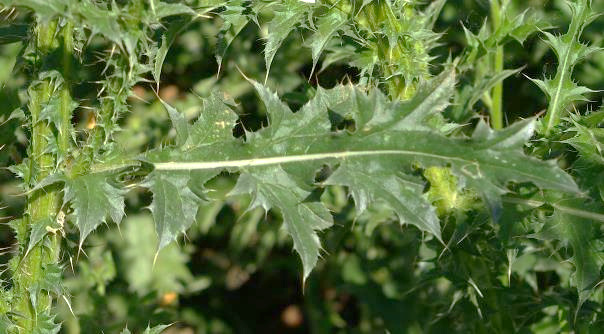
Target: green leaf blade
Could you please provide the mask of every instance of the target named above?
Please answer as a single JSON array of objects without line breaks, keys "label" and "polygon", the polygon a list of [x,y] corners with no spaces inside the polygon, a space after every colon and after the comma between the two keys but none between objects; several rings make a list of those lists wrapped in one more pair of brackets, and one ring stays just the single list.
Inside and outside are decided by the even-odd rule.
[{"label": "green leaf blade", "polygon": [[80,231],[80,246],[88,235],[98,227],[101,223],[105,223],[108,215],[116,224],[119,224],[124,215],[124,210],[125,206],[124,202],[123,191],[108,182],[109,174],[101,173],[78,176],[71,178],[65,178],[65,187],[64,202],[70,202],[74,210],[75,222]]},{"label": "green leaf blade", "polygon": [[190,190],[188,186],[189,178],[189,172],[175,172],[163,173],[158,171],[154,171],[148,176],[146,184],[153,194],[153,200],[149,208],[153,215],[159,240],[158,250],[160,250],[177,238],[178,235],[183,232],[194,222],[200,198]]}]

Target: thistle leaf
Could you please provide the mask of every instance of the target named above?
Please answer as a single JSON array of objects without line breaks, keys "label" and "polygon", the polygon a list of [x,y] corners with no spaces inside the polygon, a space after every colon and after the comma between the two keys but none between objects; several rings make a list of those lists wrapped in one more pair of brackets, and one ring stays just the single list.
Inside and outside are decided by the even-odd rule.
[{"label": "thistle leaf", "polygon": [[597,242],[594,238],[594,220],[590,218],[583,218],[575,211],[585,211],[586,205],[582,200],[569,199],[559,201],[553,205],[555,209],[553,216],[550,217],[542,231],[536,236],[539,238],[549,240],[553,239],[560,240],[564,246],[572,248],[572,254],[571,261],[575,268],[573,283],[576,286],[579,298],[579,307],[585,302],[601,279],[600,274],[600,269],[604,263],[604,258],[601,251],[597,246]]},{"label": "thistle leaf", "polygon": [[55,315],[50,315],[49,311],[36,315],[35,322],[32,334],[58,334],[61,328],[61,324],[55,324]]},{"label": "thistle leaf", "polygon": [[275,5],[274,14],[274,18],[268,23],[268,34],[266,39],[266,43],[264,51],[265,55],[265,62],[267,70],[267,78],[274,57],[277,51],[285,39],[295,27],[305,19],[305,15],[310,8],[313,8],[310,5],[297,0],[285,0],[284,2]]},{"label": "thistle leaf", "polygon": [[311,72],[313,72],[316,67],[318,60],[326,45],[329,41],[345,23],[347,23],[348,19],[346,15],[340,11],[330,11],[329,13],[318,18],[316,25],[316,30],[309,41],[312,51],[313,66]]},{"label": "thistle leaf", "polygon": [[194,221],[200,201],[199,197],[192,192],[187,185],[190,177],[188,172],[176,172],[164,173],[155,171],[147,177],[146,184],[153,193],[153,200],[149,208],[154,218],[156,229],[159,239],[158,251],[177,238],[179,234],[184,232]]},{"label": "thistle leaf", "polygon": [[439,220],[434,209],[422,195],[425,184],[422,180],[402,174],[393,174],[394,166],[387,166],[387,162],[378,162],[373,159],[359,159],[358,161],[342,163],[338,169],[326,180],[324,184],[348,186],[356,204],[358,214],[364,212],[366,208],[377,202],[385,203],[394,210],[402,225],[406,223],[414,225],[423,231],[429,232],[442,241]]},{"label": "thistle leaf", "polygon": [[225,8],[219,15],[224,21],[219,34],[217,37],[216,51],[215,56],[218,62],[219,72],[222,65],[222,61],[228,48],[238,34],[243,30],[250,20],[250,17],[246,14],[249,10],[248,6],[250,1],[240,0],[229,1]]},{"label": "thistle leaf", "polygon": [[54,219],[48,217],[47,219],[39,220],[41,221],[32,222],[31,227],[28,245],[27,249],[26,254],[30,252],[36,244],[37,244],[51,231],[60,229],[61,227],[58,222]]},{"label": "thistle leaf", "polygon": [[[499,207],[500,195],[506,192],[506,182],[534,182],[538,187],[578,193],[578,188],[571,177],[550,161],[542,161],[528,157],[523,152],[522,147],[534,132],[535,120],[522,121],[496,133],[481,122],[471,138],[446,137],[430,128],[427,122],[430,116],[441,111],[448,105],[455,84],[454,71],[446,71],[421,88],[414,98],[404,103],[392,102],[377,90],[366,93],[352,86],[338,86],[330,90],[318,89],[314,98],[295,113],[272,92],[261,84],[251,81],[266,109],[270,125],[255,132],[246,132],[245,139],[234,138],[225,127],[216,127],[217,134],[206,136],[199,140],[187,140],[188,145],[162,148],[148,153],[143,158],[154,166],[149,185],[155,197],[152,206],[159,233],[164,245],[189,226],[193,220],[199,199],[191,192],[189,181],[201,185],[222,171],[242,174],[232,194],[252,194],[252,207],[275,208],[282,213],[285,227],[294,241],[294,247],[301,257],[305,279],[316,264],[321,249],[317,233],[333,224],[329,213],[322,203],[312,201],[309,196],[316,187],[315,174],[325,165],[334,171],[325,183],[349,186],[360,213],[375,202],[383,202],[394,210],[402,223],[409,223],[440,238],[440,228],[434,210],[422,196],[425,182],[411,175],[414,167],[449,167],[461,185],[466,185],[478,191],[494,210]],[[215,123],[224,114],[225,124],[234,125],[234,113],[217,101],[206,100],[201,118],[208,114]],[[338,131],[329,117],[328,110],[335,112],[342,119],[352,119],[355,123],[355,131]],[[176,126],[191,132],[190,127],[177,120]]]},{"label": "thistle leaf", "polygon": [[180,3],[169,3],[153,0],[149,0],[153,5],[152,11],[155,15],[155,21],[158,22],[162,19],[166,17],[177,15],[187,14],[191,15],[196,13],[190,7],[184,4]]},{"label": "thistle leaf", "polygon": [[202,110],[200,115],[194,124],[190,127],[189,136],[186,141],[185,147],[198,147],[228,140],[233,136],[232,130],[236,123],[238,116],[233,111],[231,107],[234,104],[228,100],[224,95],[214,91],[208,98],[202,100]]},{"label": "thistle leaf", "polygon": [[169,325],[156,325],[158,326],[150,327],[148,326],[143,333],[144,334],[160,334],[166,329],[171,326]]},{"label": "thistle leaf", "polygon": [[[574,125],[568,129],[576,134],[571,138],[563,141],[571,145],[580,153],[581,157],[590,163],[596,165],[604,165],[604,129],[598,126],[604,116],[604,110],[582,117],[570,117]],[[596,122],[590,122],[590,120],[594,120]]]},{"label": "thistle leaf", "polygon": [[163,64],[167,55],[169,48],[169,44],[167,40],[165,35],[162,35],[161,44],[157,52],[155,61],[154,62],[154,67],[153,76],[158,88],[160,80]]},{"label": "thistle leaf", "polygon": [[119,224],[124,215],[124,202],[123,191],[108,182],[109,174],[103,173],[95,173],[64,179],[65,183],[65,187],[64,202],[70,202],[74,211],[75,223],[80,231],[80,246],[88,235],[98,227],[101,223],[105,223],[108,215],[117,224]]},{"label": "thistle leaf", "polygon": [[575,101],[585,100],[584,94],[592,92],[589,88],[579,86],[572,80],[572,73],[574,68],[577,63],[592,53],[599,50],[599,48],[590,47],[582,44],[580,38],[585,27],[589,25],[598,15],[591,10],[591,0],[580,0],[576,1],[567,1],[572,13],[572,17],[570,25],[566,34],[558,36],[545,32],[546,41],[554,51],[558,60],[558,66],[556,74],[553,79],[540,80],[531,80],[548,96],[549,104],[546,115],[543,120],[542,131],[547,137],[553,128],[558,124],[562,115],[571,104]]},{"label": "thistle leaf", "polygon": [[256,168],[251,171],[241,175],[231,195],[252,194],[253,200],[249,208],[262,207],[265,211],[276,207],[282,214],[285,227],[293,240],[294,248],[301,257],[303,266],[303,279],[305,280],[315,266],[320,253],[320,241],[316,232],[332,226],[333,220],[330,212],[320,202],[309,202],[304,200],[310,195],[310,191],[302,189],[292,177],[280,167],[276,166],[268,168]]}]

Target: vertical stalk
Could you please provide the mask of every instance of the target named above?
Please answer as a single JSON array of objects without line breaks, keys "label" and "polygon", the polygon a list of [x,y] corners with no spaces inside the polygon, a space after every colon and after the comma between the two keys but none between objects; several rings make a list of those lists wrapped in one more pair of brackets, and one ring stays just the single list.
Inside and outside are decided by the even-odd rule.
[{"label": "vertical stalk", "polygon": [[72,102],[70,91],[73,42],[73,25],[71,22],[67,22],[63,28],[63,32],[62,36],[63,40],[62,61],[64,85],[61,90],[61,97],[60,110],[61,124],[63,128],[58,129],[59,133],[58,142],[60,152],[64,155],[70,151],[71,145],[71,129],[67,126],[71,124],[72,112],[71,106]]},{"label": "vertical stalk", "polygon": [[[40,315],[48,312],[53,303],[51,292],[42,290],[47,268],[58,263],[60,248],[60,237],[56,234],[50,233],[40,242],[29,250],[28,237],[32,228],[38,224],[46,224],[50,221],[56,220],[60,205],[59,189],[55,187],[49,187],[28,194],[26,214],[17,227],[19,231],[26,232],[17,234],[20,252],[12,264],[13,273],[12,306],[13,321],[19,329],[17,333],[32,333],[42,329],[38,328],[38,320]],[[31,180],[40,181],[54,172],[57,164],[57,154],[51,150],[54,134],[52,125],[42,118],[42,110],[56,92],[51,78],[44,78],[41,74],[57,64],[52,58],[57,54],[63,54],[62,60],[58,61],[58,67],[66,66],[67,72],[59,71],[68,74],[71,62],[72,28],[69,24],[63,28],[63,35],[59,34],[59,28],[57,20],[47,22],[38,22],[31,43],[35,43],[38,58],[34,66],[34,75],[44,79],[34,80],[28,89],[29,97],[28,109],[31,117],[31,142],[28,150],[30,161]],[[59,107],[53,112],[58,112],[63,120],[67,120],[58,131],[59,150],[67,151],[70,145],[71,99],[67,80],[59,91],[60,97]],[[66,50],[60,51],[61,37]],[[30,183],[30,187],[35,185]]]},{"label": "vertical stalk", "polygon": [[[491,116],[491,124],[494,129],[503,129],[503,86],[502,82],[498,82],[492,89]],[[498,0],[491,0],[491,15],[493,31],[496,31],[501,25],[501,6]],[[498,46],[495,53],[493,61],[494,73],[499,73],[503,71],[504,63],[504,51],[503,46]]]}]

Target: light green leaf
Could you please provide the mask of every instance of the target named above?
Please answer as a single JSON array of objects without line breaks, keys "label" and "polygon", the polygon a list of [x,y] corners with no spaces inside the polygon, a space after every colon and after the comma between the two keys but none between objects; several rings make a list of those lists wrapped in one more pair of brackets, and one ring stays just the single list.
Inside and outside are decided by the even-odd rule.
[{"label": "light green leaf", "polygon": [[4,5],[9,7],[16,6],[26,7],[30,9],[43,21],[48,21],[54,18],[61,13],[67,13],[67,7],[71,4],[71,0],[58,0],[54,1],[38,0],[1,0],[0,4],[4,4]]},{"label": "light green leaf", "polygon": [[[570,144],[580,153],[582,158],[591,163],[597,165],[604,165],[604,129],[597,127],[597,124],[592,127],[581,124],[580,121],[573,121],[574,125],[569,130],[575,132],[575,136],[564,141],[566,143]],[[604,115],[603,111],[598,112]]]},{"label": "light green leaf", "polygon": [[152,5],[153,3],[152,12],[154,13],[156,22],[164,18],[170,16],[186,14],[195,14],[192,8],[182,3],[169,3],[161,1],[153,0],[149,0]]},{"label": "light green leaf", "polygon": [[81,17],[84,24],[91,30],[93,35],[100,34],[112,41],[118,45],[122,45],[122,42],[126,37],[120,26],[119,21],[120,11],[113,5],[111,10],[101,8],[95,4],[89,1],[83,1],[70,9],[77,10],[77,14]]},{"label": "light green leaf", "polygon": [[40,291],[45,291],[48,293],[52,293],[56,296],[64,294],[64,290],[62,282],[62,278],[63,270],[59,265],[55,264],[47,264],[41,268],[43,274],[33,280],[28,288],[30,295],[30,299],[32,304],[35,308],[37,304],[37,297],[35,297],[40,295]]},{"label": "light green leaf", "polygon": [[497,84],[502,82],[509,77],[514,75],[520,72],[522,68],[510,70],[504,70],[498,73],[496,73],[490,76],[486,76],[474,85],[471,91],[472,93],[468,100],[464,101],[465,103],[459,106],[459,108],[464,108],[461,110],[471,110],[475,103],[476,103],[483,97],[485,93],[489,91]]},{"label": "light green leaf", "polygon": [[161,102],[165,108],[168,112],[171,121],[176,132],[176,145],[183,145],[187,140],[189,136],[189,130],[190,126],[182,113],[177,110],[166,102],[160,99]]},{"label": "light green leaf", "polygon": [[56,324],[54,320],[56,316],[54,315],[50,315],[50,311],[46,311],[46,312],[36,315],[35,319],[35,323],[33,326],[33,330],[32,334],[58,334],[61,328],[61,324]]},{"label": "light green leaf", "polygon": [[231,108],[232,103],[222,94],[215,91],[208,98],[202,99],[202,110],[199,117],[189,130],[189,137],[186,142],[186,147],[197,147],[225,141],[231,139],[233,135],[232,130],[236,123],[238,117]]},{"label": "light green leaf", "polygon": [[160,334],[166,329],[172,325],[157,325],[159,326],[149,327],[149,325],[143,333],[144,334]]},{"label": "light green leaf", "polygon": [[245,13],[248,9],[249,2],[242,0],[236,0],[234,1],[230,1],[225,5],[225,10],[219,13],[219,15],[224,21],[217,39],[216,52],[215,56],[218,63],[218,72],[220,72],[223,58],[228,48],[235,38],[243,29],[251,19]]},{"label": "light green leaf", "polygon": [[162,68],[169,49],[169,44],[167,40],[165,35],[162,35],[161,41],[161,45],[158,50],[156,56],[154,63],[154,67],[153,76],[158,88],[161,77]]},{"label": "light green leaf", "polygon": [[56,231],[62,228],[55,218],[48,217],[48,218],[38,221],[31,223],[31,228],[28,245],[27,249],[26,254],[30,252],[32,248],[42,240],[44,236],[45,236],[51,231]]}]

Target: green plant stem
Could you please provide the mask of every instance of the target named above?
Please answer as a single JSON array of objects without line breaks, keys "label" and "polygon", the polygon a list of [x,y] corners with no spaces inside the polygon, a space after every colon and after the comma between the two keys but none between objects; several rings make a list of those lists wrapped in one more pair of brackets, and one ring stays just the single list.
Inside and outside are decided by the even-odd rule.
[{"label": "green plant stem", "polygon": [[59,131],[58,143],[60,152],[64,155],[70,151],[71,145],[71,130],[69,126],[71,123],[72,114],[71,103],[72,101],[70,91],[72,57],[73,43],[73,23],[67,22],[63,28],[63,57],[62,62],[64,82],[61,92],[60,114],[62,127]]},{"label": "green plant stem", "polygon": [[[46,269],[49,265],[58,263],[60,248],[60,239],[59,235],[51,233],[28,252],[28,233],[19,236],[20,252],[18,260],[13,268],[13,291],[14,298],[12,308],[15,323],[20,329],[19,333],[33,333],[37,328],[37,319],[40,314],[48,310],[52,305],[52,297],[49,292],[36,288],[44,278]],[[54,171],[57,160],[55,155],[49,150],[53,134],[51,125],[40,118],[44,105],[48,103],[54,94],[51,79],[47,79],[34,81],[29,88],[29,102],[28,107],[31,117],[30,169],[34,180],[40,181],[49,175]],[[60,199],[57,187],[49,187],[41,191],[31,192],[27,197],[27,213],[22,222],[21,230],[28,231],[36,224],[56,219],[60,206]],[[56,21],[38,22],[35,32],[35,41],[39,58],[35,68],[39,76],[49,63],[46,58],[58,48],[58,25]],[[61,102],[57,111],[71,122],[70,106],[71,100],[68,87],[64,87],[61,92]],[[60,139],[71,135],[67,127],[59,130],[59,145],[70,145],[69,141]],[[67,47],[72,39],[71,25],[67,25],[63,29],[64,42]],[[69,57],[65,56],[64,61]]]},{"label": "green plant stem", "polygon": [[[494,129],[503,129],[503,86],[502,82],[498,82],[492,89],[491,118],[491,124]],[[491,0],[491,11],[492,27],[494,31],[498,30],[501,24],[501,8],[499,0]],[[504,63],[504,51],[503,46],[498,46],[494,56],[494,73],[499,73],[503,71]]]}]

